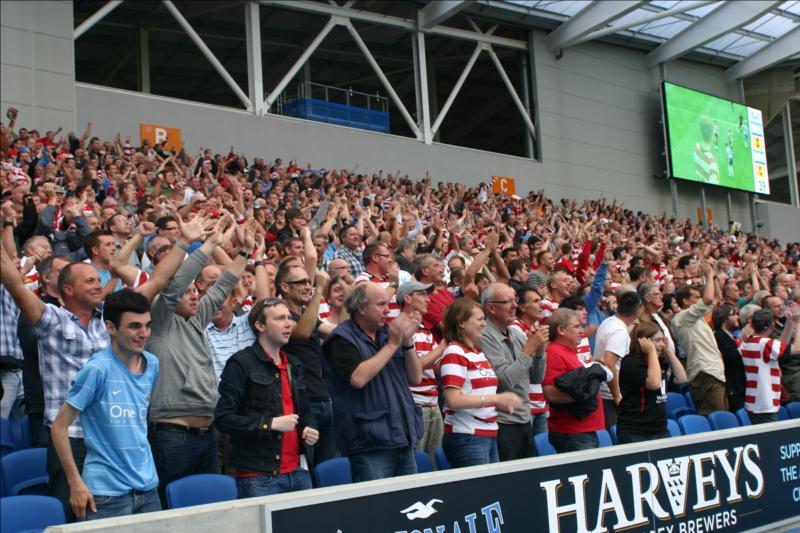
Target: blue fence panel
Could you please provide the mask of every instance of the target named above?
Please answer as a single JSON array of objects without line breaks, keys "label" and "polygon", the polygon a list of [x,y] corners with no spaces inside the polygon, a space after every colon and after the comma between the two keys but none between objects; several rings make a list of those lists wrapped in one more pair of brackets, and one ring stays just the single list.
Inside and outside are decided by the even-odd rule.
[{"label": "blue fence panel", "polygon": [[304,98],[293,101],[283,106],[283,115],[356,128],[385,133],[389,133],[389,113],[366,109],[361,107],[309,98]]}]

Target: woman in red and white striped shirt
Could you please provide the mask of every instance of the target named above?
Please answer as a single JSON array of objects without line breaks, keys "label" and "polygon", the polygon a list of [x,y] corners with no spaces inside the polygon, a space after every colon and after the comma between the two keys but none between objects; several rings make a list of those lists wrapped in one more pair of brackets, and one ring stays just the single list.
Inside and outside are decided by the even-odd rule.
[{"label": "woman in red and white striped shirt", "polygon": [[441,372],[446,406],[444,435],[442,445],[451,467],[461,467],[498,462],[496,439],[497,431],[497,408],[511,412],[522,405],[522,399],[510,392],[496,393],[498,380],[489,362],[478,346],[478,341],[486,324],[483,311],[477,303],[471,299],[459,298],[446,310],[443,321],[444,337],[448,344],[441,362]]}]

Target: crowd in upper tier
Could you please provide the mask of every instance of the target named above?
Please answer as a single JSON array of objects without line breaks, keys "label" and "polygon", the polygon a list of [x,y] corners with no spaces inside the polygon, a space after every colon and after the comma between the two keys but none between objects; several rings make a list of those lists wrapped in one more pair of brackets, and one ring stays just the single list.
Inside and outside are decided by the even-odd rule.
[{"label": "crowd in upper tier", "polygon": [[636,212],[612,199],[554,200],[535,190],[522,197],[494,194],[488,183],[471,186],[426,176],[327,168],[230,151],[216,155],[211,148],[168,150],[161,144],[93,137],[91,123],[80,135],[21,127],[13,107],[0,127],[1,226],[0,353],[3,392],[0,417],[28,415],[34,444],[48,447],[49,494],[60,498],[69,514],[93,519],[162,509],[167,484],[190,474],[220,472],[235,477],[239,498],[312,488],[314,466],[339,455],[348,457],[354,482],[416,473],[415,449],[434,457],[440,447],[453,468],[531,457],[533,435],[544,432],[559,453],[598,447],[596,430],[615,426],[621,444],[666,437],[666,392],[687,385],[699,413],[745,409],[754,423],[775,421],[781,403],[800,399],[800,246],[666,216]]}]

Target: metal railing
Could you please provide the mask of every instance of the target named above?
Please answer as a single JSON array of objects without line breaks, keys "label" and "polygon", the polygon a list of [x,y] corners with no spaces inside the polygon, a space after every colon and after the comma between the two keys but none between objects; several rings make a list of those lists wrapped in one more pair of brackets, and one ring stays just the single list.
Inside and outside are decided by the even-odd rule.
[{"label": "metal railing", "polygon": [[358,107],[372,111],[388,112],[388,98],[377,94],[371,94],[347,88],[342,88],[310,82],[301,82],[296,87],[294,93],[283,92],[276,103],[279,114],[283,114],[283,106],[294,101],[308,98],[320,100],[329,103],[336,103],[344,105]]}]

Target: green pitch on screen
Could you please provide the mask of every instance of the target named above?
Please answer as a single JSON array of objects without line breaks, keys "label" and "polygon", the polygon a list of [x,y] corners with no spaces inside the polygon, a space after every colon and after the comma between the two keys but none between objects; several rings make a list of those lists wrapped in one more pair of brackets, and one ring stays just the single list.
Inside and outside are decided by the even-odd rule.
[{"label": "green pitch on screen", "polygon": [[[665,82],[667,123],[672,174],[676,178],[707,183],[754,192],[753,162],[750,144],[748,110],[746,106]],[[708,169],[715,161],[718,172],[718,184],[709,178]],[[698,149],[704,162],[698,165]]]}]

